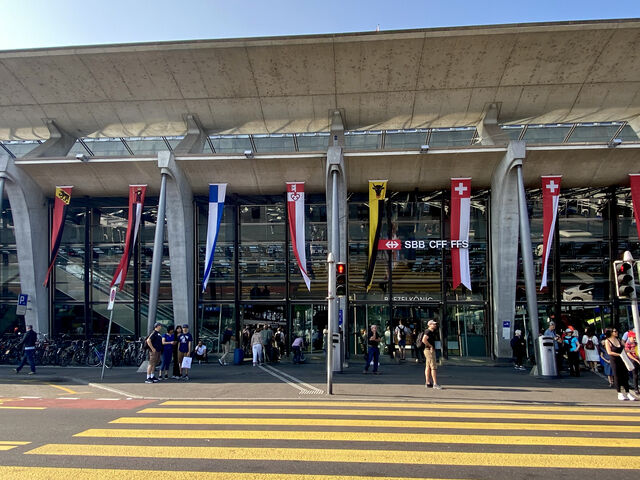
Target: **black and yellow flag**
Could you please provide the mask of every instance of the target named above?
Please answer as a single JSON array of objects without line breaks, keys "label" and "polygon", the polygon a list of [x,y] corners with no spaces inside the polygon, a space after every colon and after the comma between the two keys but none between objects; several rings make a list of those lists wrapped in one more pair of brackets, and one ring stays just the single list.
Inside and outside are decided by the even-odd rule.
[{"label": "black and yellow flag", "polygon": [[377,180],[369,182],[369,253],[365,284],[368,292],[372,283],[378,249],[378,242],[380,235],[382,216],[381,212],[383,208],[386,195],[387,180]]}]

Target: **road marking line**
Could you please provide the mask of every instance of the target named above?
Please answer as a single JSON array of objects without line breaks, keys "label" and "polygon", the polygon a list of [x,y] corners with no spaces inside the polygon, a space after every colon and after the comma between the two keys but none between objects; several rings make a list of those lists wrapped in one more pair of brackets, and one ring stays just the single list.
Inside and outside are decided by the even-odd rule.
[{"label": "road marking line", "polygon": [[142,399],[145,397],[126,392],[110,387],[94,383],[88,383],[88,386],[96,388],[105,390],[123,397],[128,397],[136,399]]},{"label": "road marking line", "polygon": [[261,368],[271,374],[271,370],[282,376],[287,378],[297,384],[304,386],[310,392],[300,392],[303,393],[320,394],[324,394],[324,390],[318,388],[302,381],[301,380],[274,367],[266,365],[262,365]]},{"label": "road marking line", "polygon": [[19,410],[17,409],[24,410],[43,410],[47,408],[45,407],[31,407],[11,406],[6,406],[2,405],[1,407],[0,405],[0,409],[8,409]]},{"label": "road marking line", "polygon": [[570,406],[564,407],[543,405],[493,404],[489,405],[483,404],[456,404],[401,402],[374,402],[342,401],[283,401],[279,400],[275,401],[211,400],[168,400],[160,405],[173,406],[243,406],[247,405],[258,406],[299,406],[316,407],[320,406],[353,407],[361,408],[365,407],[384,408],[418,409],[428,411],[435,409],[452,410],[497,410],[520,411],[569,412],[573,410],[580,412],[596,413],[625,413],[630,411],[629,407],[606,407]]},{"label": "road marking line", "polygon": [[16,446],[17,445],[27,445],[31,443],[32,442],[26,441],[0,441],[0,445],[12,445]]},{"label": "road marking line", "polygon": [[382,450],[334,449],[275,448],[203,447],[189,446],[161,446],[155,445],[153,449],[146,449],[136,445],[55,444],[47,444],[26,452],[24,454],[74,456],[145,458],[166,458],[166,452],[170,451],[173,457],[185,459],[228,460],[278,461],[348,463],[358,462],[376,464],[450,465],[465,466],[555,468],[611,469],[613,464],[617,470],[640,470],[640,456],[620,456],[552,454],[523,455],[522,453],[478,453],[462,452]]},{"label": "road marking line", "polygon": [[59,389],[71,394],[76,394],[77,392],[73,390],[62,386],[49,383],[46,384],[52,387]]},{"label": "road marking line", "polygon": [[[546,413],[520,413],[506,412],[498,414],[491,412],[458,412],[454,413],[433,409],[417,412],[413,410],[390,410],[381,405],[379,410],[348,410],[309,408],[290,409],[260,408],[170,408],[154,407],[143,409],[137,413],[167,414],[171,415],[188,414],[227,414],[260,415],[264,414],[283,415],[296,415],[315,416],[324,415],[347,416],[373,416],[396,417],[418,417],[423,416],[431,418],[438,417],[463,418],[512,419],[551,420],[551,416]],[[556,417],[560,420],[576,420],[634,422],[640,422],[640,415],[627,415],[615,416],[563,414]]]},{"label": "road marking line", "polygon": [[627,432],[640,433],[640,426],[620,425],[609,425],[603,422],[595,424],[565,424],[549,423],[545,424],[523,423],[443,422],[437,422],[425,420],[424,424],[417,425],[415,421],[391,420],[366,420],[337,418],[333,419],[299,418],[236,418],[214,417],[122,417],[108,423],[114,424],[142,424],[225,425],[280,425],[331,426],[338,427],[347,426],[370,427],[387,427],[419,429],[501,430],[552,431],[556,432],[560,429],[567,431],[590,432]]},{"label": "road marking line", "polygon": [[272,371],[264,366],[259,364],[259,368],[274,377],[291,386],[299,391],[299,393],[307,393],[310,391],[305,388],[279,374],[280,373],[276,371]]},{"label": "road marking line", "polygon": [[19,398],[24,399],[40,399],[43,397],[35,396],[22,396]]},{"label": "road marking line", "polygon": [[[162,472],[155,470],[94,469],[82,468],[6,466],[0,466],[0,477],[6,480],[23,480],[27,478],[63,479],[74,478],[81,478],[87,480],[147,480],[151,478],[157,478],[159,474],[163,480],[182,480],[186,477],[196,478],[200,480],[372,480],[371,476],[332,475],[267,473],[238,472],[180,471],[162,470]],[[393,477],[381,476],[374,479],[379,480],[406,480],[406,477]],[[416,480],[438,480],[433,478],[421,478]]]},{"label": "road marking line", "polygon": [[115,401],[122,400],[119,398],[98,398],[95,400],[104,401]]},{"label": "road marking line", "polygon": [[[145,430],[135,429],[89,429],[74,435],[74,437],[113,438],[153,438],[218,439],[292,440],[313,441],[337,441],[380,442],[379,438],[375,436],[367,436],[360,432],[314,431],[217,430],[203,430],[149,429]],[[406,443],[484,444],[501,445],[555,446],[578,445],[582,447],[615,447],[636,448],[640,447],[640,439],[628,438],[526,436],[466,435],[454,435],[423,433],[393,433],[386,432],[384,436],[385,442]]]},{"label": "road marking line", "polygon": [[58,397],[58,400],[79,400],[79,397]]}]

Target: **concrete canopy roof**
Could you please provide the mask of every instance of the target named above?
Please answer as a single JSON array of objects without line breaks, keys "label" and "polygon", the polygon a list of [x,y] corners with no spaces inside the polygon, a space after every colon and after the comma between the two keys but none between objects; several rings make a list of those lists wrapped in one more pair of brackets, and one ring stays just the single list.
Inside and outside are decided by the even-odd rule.
[{"label": "concrete canopy roof", "polygon": [[640,113],[640,19],[603,21],[492,26],[291,37],[181,42],[30,50],[0,52],[0,139],[47,139],[49,134],[42,120],[47,117],[72,135],[123,137],[185,134],[184,113],[195,113],[207,131],[219,133],[272,133],[328,131],[330,110],[343,109],[347,129],[390,129],[474,125],[480,122],[487,103],[500,104],[500,123],[542,123],[634,120]]}]

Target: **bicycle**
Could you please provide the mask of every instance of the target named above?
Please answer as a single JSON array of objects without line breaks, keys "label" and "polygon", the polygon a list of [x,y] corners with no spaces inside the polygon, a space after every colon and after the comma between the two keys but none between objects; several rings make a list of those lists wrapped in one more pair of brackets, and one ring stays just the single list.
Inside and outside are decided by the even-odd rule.
[{"label": "bicycle", "polygon": [[[86,360],[88,366],[95,367],[102,366],[105,358],[104,342],[98,344],[92,344],[90,347],[89,353]],[[113,364],[111,357],[111,355],[106,355],[106,359],[105,364],[106,368],[111,368]]]}]

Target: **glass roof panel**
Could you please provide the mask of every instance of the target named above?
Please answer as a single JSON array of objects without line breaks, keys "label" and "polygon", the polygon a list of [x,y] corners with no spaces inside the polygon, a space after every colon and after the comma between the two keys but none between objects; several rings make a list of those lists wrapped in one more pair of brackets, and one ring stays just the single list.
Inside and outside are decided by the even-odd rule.
[{"label": "glass roof panel", "polygon": [[554,124],[552,125],[530,125],[527,129],[523,138],[526,142],[535,144],[556,143],[562,143],[572,125],[558,124]]},{"label": "glass roof panel", "polygon": [[419,149],[422,145],[426,144],[426,140],[427,130],[416,130],[414,131],[387,131],[385,137],[385,149]]},{"label": "glass roof panel", "polygon": [[567,141],[569,143],[596,142],[606,142],[610,141],[620,127],[620,124],[612,124],[608,125],[578,125],[576,127]]},{"label": "glass roof panel", "polygon": [[636,142],[640,141],[637,134],[636,133],[631,126],[627,125],[626,125],[617,137],[621,139],[624,142]]},{"label": "glass roof panel", "polygon": [[[169,144],[170,144],[172,152],[176,147],[184,137],[165,137]],[[205,140],[205,150],[211,151],[209,147],[207,142]]]},{"label": "glass roof panel", "polygon": [[430,138],[429,145],[431,147],[463,146],[470,145],[475,133],[475,127],[463,127],[461,128],[451,128],[447,129],[439,128],[433,130]]},{"label": "glass roof panel", "polygon": [[89,138],[83,139],[83,140],[87,146],[93,153],[96,156],[130,156],[130,154],[127,150],[122,142],[119,138],[101,138],[97,139]]},{"label": "glass roof panel", "polygon": [[522,132],[523,128],[523,126],[519,125],[505,125],[501,126],[502,133],[506,133],[508,135],[508,139],[511,140],[518,140]]},{"label": "glass roof panel", "polygon": [[155,154],[160,151],[167,151],[168,149],[167,145],[161,137],[151,137],[141,138],[136,137],[124,139],[134,155],[142,155]]},{"label": "glass roof panel", "polygon": [[36,141],[6,141],[2,144],[17,158],[21,157],[25,155],[35,148],[41,144]]},{"label": "glass roof panel", "polygon": [[74,157],[79,154],[89,155],[88,154],[88,152],[80,142],[80,141],[76,140],[76,141],[71,149],[67,154],[66,156],[69,157]]},{"label": "glass roof panel", "polygon": [[252,150],[252,146],[248,135],[238,135],[236,136],[227,135],[223,136],[211,136],[210,138],[214,146],[216,153],[242,153],[246,150]]},{"label": "glass roof panel", "polygon": [[324,151],[328,150],[330,134],[327,132],[321,132],[319,133],[310,133],[312,134],[305,133],[296,135],[297,138],[298,148],[299,151]]},{"label": "glass roof panel", "polygon": [[356,150],[376,150],[380,148],[381,138],[381,131],[352,131],[348,132],[345,132],[345,149]]},{"label": "glass roof panel", "polygon": [[286,134],[282,135],[254,135],[253,138],[256,149],[258,153],[281,152],[295,152],[295,146],[292,134]]}]

